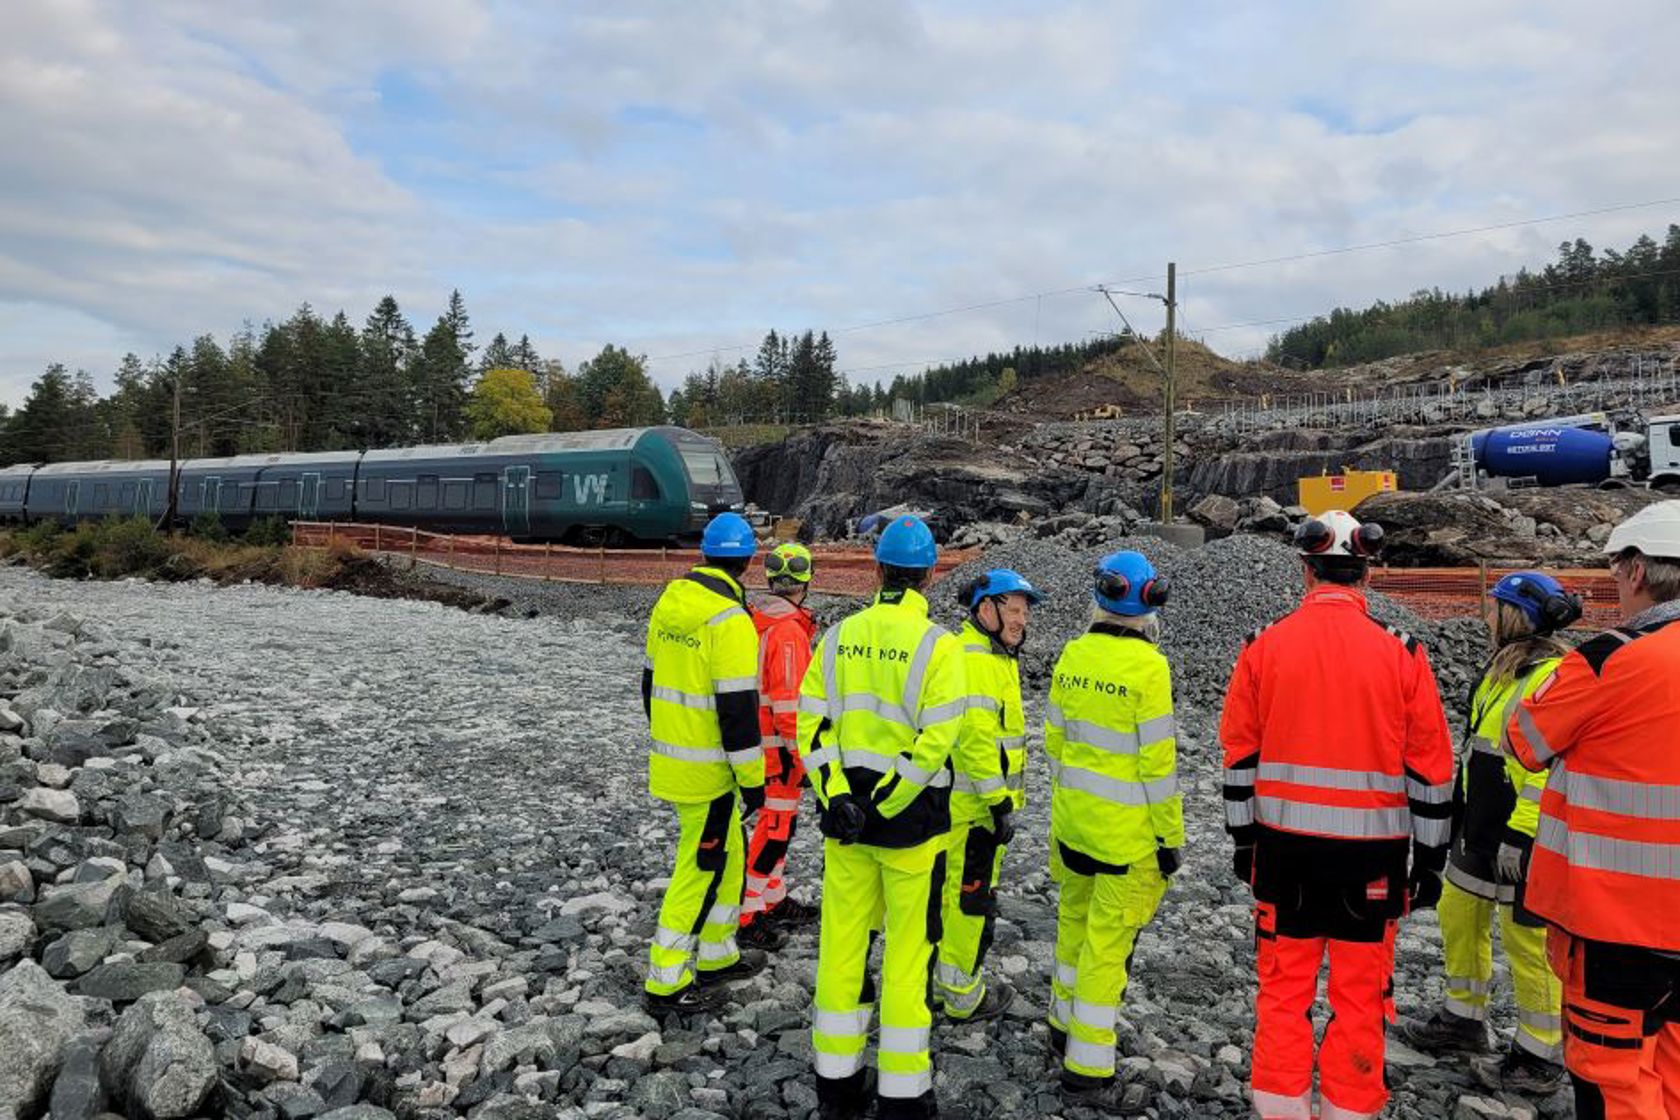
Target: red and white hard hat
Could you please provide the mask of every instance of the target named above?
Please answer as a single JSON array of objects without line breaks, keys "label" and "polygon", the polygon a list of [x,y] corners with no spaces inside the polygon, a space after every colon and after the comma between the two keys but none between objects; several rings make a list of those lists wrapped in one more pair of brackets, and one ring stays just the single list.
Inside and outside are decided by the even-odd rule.
[{"label": "red and white hard hat", "polygon": [[1342,510],[1330,510],[1300,523],[1295,532],[1295,545],[1303,556],[1334,556],[1360,558],[1372,558],[1381,551],[1384,535],[1382,527],[1375,522],[1362,524],[1351,514]]}]

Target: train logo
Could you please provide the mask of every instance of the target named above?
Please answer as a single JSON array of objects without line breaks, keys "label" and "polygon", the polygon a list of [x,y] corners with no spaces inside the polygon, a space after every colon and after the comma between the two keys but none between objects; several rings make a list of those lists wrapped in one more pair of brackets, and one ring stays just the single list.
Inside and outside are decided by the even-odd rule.
[{"label": "train logo", "polygon": [[607,496],[608,475],[603,473],[573,476],[574,499],[577,505],[604,504]]}]

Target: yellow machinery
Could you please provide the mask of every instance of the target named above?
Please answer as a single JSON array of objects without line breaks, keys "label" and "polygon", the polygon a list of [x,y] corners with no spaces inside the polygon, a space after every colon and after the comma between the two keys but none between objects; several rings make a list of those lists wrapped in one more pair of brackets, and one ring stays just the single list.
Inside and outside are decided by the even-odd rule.
[{"label": "yellow machinery", "polygon": [[1301,477],[1298,481],[1299,494],[1298,503],[1311,515],[1317,515],[1331,509],[1351,510],[1367,497],[1378,493],[1399,491],[1396,473],[1392,471],[1368,471],[1346,470],[1342,474]]}]

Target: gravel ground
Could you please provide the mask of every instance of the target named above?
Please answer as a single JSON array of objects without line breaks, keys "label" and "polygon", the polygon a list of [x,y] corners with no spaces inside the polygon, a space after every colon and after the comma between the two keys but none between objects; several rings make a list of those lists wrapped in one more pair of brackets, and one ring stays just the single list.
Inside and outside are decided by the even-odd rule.
[{"label": "gravel ground", "polygon": [[[654,1023],[639,1011],[639,978],[674,835],[674,817],[643,794],[645,744],[636,686],[648,591],[523,585],[540,618],[473,616],[429,604],[267,588],[57,583],[17,569],[0,569],[0,611],[33,625],[67,611],[92,623],[68,656],[110,658],[197,708],[191,725],[225,763],[215,771],[238,827],[199,834],[178,815],[164,839],[209,856],[207,883],[129,864],[129,880],[168,895],[210,939],[189,967],[196,1025],[214,1043],[223,1112],[286,1117],[408,1115],[806,1118],[814,1109],[804,1017],[814,979],[815,935],[794,936],[770,972],[737,987],[722,1021]],[[1248,897],[1227,870],[1213,706],[1240,634],[1293,602],[1276,555],[1236,544],[1179,557],[1147,541],[1177,581],[1166,646],[1179,674],[1188,863],[1140,945],[1122,1031],[1123,1066],[1159,1117],[1241,1117],[1253,983]],[[1063,1115],[1042,1023],[1055,928],[1047,865],[1048,799],[1043,765],[1029,771],[1030,802],[1009,857],[992,967],[1021,989],[1015,1008],[997,1025],[939,1029],[938,1092],[948,1115]],[[990,563],[1013,563],[1058,594],[1031,639],[1039,664],[1078,626],[1091,559],[1000,553]],[[1465,1068],[1394,1050],[1395,1117],[1452,1117],[1473,1084]],[[1432,913],[1404,923],[1397,988],[1402,1010],[1425,1010],[1441,997],[1439,936]],[[791,862],[796,894],[814,898],[819,850],[809,812]],[[92,1000],[93,1039],[127,1002]],[[1502,1113],[1492,1101],[1475,1116],[1534,1116],[1528,1104]],[[130,929],[112,957],[145,951]],[[1571,1115],[1559,1099],[1538,1114]]]}]

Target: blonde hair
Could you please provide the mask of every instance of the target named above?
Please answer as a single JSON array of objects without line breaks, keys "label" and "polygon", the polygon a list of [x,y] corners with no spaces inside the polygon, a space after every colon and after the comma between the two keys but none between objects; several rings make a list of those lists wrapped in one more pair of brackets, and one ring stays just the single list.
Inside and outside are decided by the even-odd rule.
[{"label": "blonde hair", "polygon": [[1502,686],[1514,682],[1524,667],[1540,660],[1563,656],[1570,648],[1555,636],[1538,634],[1528,615],[1518,607],[1502,601],[1494,601],[1491,623],[1496,650],[1485,678],[1491,685]]},{"label": "blonde hair", "polygon": [[1143,615],[1124,615],[1109,611],[1099,606],[1093,606],[1092,622],[1118,626],[1135,631],[1153,644],[1159,644],[1162,628],[1159,612],[1152,611]]}]

